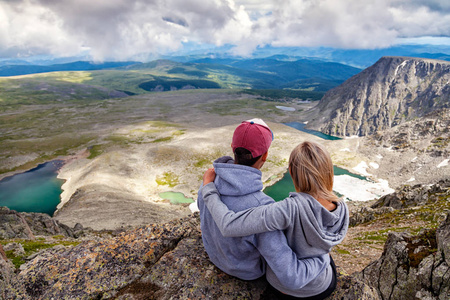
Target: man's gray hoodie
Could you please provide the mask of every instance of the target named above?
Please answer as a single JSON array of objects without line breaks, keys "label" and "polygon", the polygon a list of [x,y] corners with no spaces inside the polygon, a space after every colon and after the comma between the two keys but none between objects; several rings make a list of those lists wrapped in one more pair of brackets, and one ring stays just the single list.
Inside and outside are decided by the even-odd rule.
[{"label": "man's gray hoodie", "polygon": [[[198,200],[201,221],[202,237],[205,249],[211,261],[222,270],[227,273],[245,280],[251,280],[263,276],[267,272],[267,278],[269,282],[276,281],[283,287],[278,290],[289,293],[313,284],[320,289],[325,290],[331,282],[331,277],[327,278],[319,275],[327,273],[330,261],[328,254],[324,253],[303,259],[299,259],[289,246],[285,235],[280,231],[275,231],[241,237],[224,237],[217,226],[205,205],[200,190]],[[274,203],[273,199],[269,197],[262,192],[263,185],[261,179],[261,171],[255,168],[234,164],[231,157],[224,157],[213,163],[217,174],[215,182],[225,204],[235,212],[237,212],[267,204]]]},{"label": "man's gray hoodie", "polygon": [[[216,176],[215,182],[207,184],[200,191],[208,209],[215,221],[222,235],[226,237],[236,237],[276,230],[283,230],[289,245],[299,258],[314,257],[330,253],[332,247],[340,243],[344,238],[348,228],[349,220],[349,215],[347,207],[344,202],[339,202],[336,209],[331,212],[326,209],[315,199],[308,194],[300,193],[290,193],[289,197],[282,201],[273,204],[250,208],[246,210],[235,211],[225,200],[226,196],[222,195]],[[302,288],[288,291],[284,288],[282,280],[268,268],[266,278],[277,289],[288,294],[300,297],[306,297],[316,295],[325,290],[328,286],[322,289],[320,282],[331,282],[331,267],[328,267],[314,280]]]}]

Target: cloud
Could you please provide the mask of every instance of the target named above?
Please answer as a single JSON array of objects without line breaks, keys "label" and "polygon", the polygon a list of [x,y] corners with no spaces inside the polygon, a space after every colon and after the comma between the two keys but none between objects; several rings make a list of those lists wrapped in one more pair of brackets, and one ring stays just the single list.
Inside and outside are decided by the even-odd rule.
[{"label": "cloud", "polygon": [[75,55],[87,47],[95,60],[113,59],[126,60],[147,53],[162,54],[182,49],[185,43],[197,44],[234,45],[233,52],[239,55],[249,55],[258,47],[267,45],[278,46],[324,46],[346,48],[378,48],[392,46],[398,38],[429,36],[450,36],[450,3],[446,0],[370,0],[366,1],[354,0],[170,0],[163,1],[155,0],[5,0],[0,3],[0,57],[21,57],[42,54],[61,56]]}]

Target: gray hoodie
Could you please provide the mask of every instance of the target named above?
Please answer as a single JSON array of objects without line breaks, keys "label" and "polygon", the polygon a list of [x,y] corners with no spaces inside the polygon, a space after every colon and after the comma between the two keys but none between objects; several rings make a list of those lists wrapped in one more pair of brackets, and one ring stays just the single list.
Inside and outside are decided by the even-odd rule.
[{"label": "gray hoodie", "polygon": [[[280,290],[289,294],[294,294],[298,290],[315,282],[315,290],[320,289],[319,293],[326,289],[331,282],[331,278],[320,276],[328,273],[330,260],[328,254],[311,256],[304,259],[299,259],[289,246],[285,235],[280,231],[275,231],[249,235],[244,237],[224,237],[217,226],[205,205],[200,189],[198,200],[201,221],[202,237],[205,249],[210,259],[215,265],[228,274],[247,280],[252,280],[264,275],[267,270],[267,278],[269,282],[276,282],[281,287],[275,286]],[[230,157],[224,157],[213,163],[217,174],[215,182],[225,204],[236,213],[254,207],[274,203],[273,199],[262,193],[261,171],[255,168],[234,164]]]},{"label": "gray hoodie", "polygon": [[[289,245],[299,258],[314,257],[329,253],[332,247],[340,243],[344,238],[348,228],[348,209],[344,202],[339,202],[336,209],[331,212],[326,209],[316,200],[308,194],[300,193],[290,193],[289,197],[282,201],[237,212],[230,210],[224,198],[214,184],[210,183],[201,189],[202,196],[207,207],[223,235],[227,237],[233,237],[242,236],[275,230],[283,230],[286,236]],[[331,279],[331,267],[323,270],[321,274],[308,285],[293,291],[283,290],[283,282],[268,269],[267,278],[273,286],[283,292],[299,297],[306,297],[319,294],[329,286],[322,290],[320,280],[330,283]]]}]

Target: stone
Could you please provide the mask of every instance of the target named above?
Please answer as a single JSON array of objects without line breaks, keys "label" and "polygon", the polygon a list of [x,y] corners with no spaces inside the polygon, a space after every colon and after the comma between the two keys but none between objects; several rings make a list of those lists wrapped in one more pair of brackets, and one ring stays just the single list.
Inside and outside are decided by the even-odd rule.
[{"label": "stone", "polygon": [[450,270],[446,254],[449,250],[450,224],[450,212],[437,230],[424,230],[417,237],[406,233],[390,233],[384,247],[384,250],[381,258],[368,265],[362,272],[356,275],[359,279],[376,288],[382,299],[413,299],[416,297],[420,299],[450,299]]},{"label": "stone", "polygon": [[[56,247],[40,251],[34,259],[20,267],[20,273],[7,283],[4,299],[182,299],[276,299],[273,290],[264,278],[250,281],[243,281],[224,273],[211,263],[204,249],[199,228],[199,213],[164,224],[154,224],[127,231],[114,238],[84,242],[77,246],[69,248]],[[344,299],[351,300],[362,299],[373,300],[380,299],[375,289],[357,278],[341,273],[338,277],[338,287],[328,299]]]}]

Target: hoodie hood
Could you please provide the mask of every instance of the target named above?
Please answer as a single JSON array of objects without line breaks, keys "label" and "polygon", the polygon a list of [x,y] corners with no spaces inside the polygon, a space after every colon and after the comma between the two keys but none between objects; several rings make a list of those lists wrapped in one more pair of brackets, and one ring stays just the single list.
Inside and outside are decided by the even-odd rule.
[{"label": "hoodie hood", "polygon": [[263,185],[261,179],[262,174],[260,170],[252,167],[242,165],[234,164],[234,160],[229,155],[216,160],[213,165],[217,176],[214,182],[220,194],[226,196],[242,196],[263,190]]},{"label": "hoodie hood", "polygon": [[349,215],[348,210],[344,202],[338,202],[335,210],[330,212],[326,209],[316,200],[310,195],[303,193],[291,193],[290,197],[297,198],[298,204],[303,208],[299,211],[300,217],[299,219],[302,227],[309,232],[305,237],[308,244],[329,251],[334,246],[341,243],[347,232],[349,223]]}]

